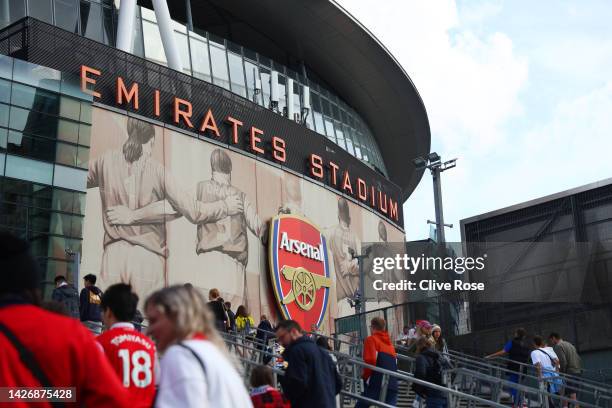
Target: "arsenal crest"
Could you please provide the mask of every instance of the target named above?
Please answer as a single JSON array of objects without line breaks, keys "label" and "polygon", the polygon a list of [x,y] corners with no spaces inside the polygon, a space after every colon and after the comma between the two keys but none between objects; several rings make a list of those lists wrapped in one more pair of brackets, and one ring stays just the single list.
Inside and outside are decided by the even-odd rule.
[{"label": "arsenal crest", "polygon": [[293,215],[280,215],[272,219],[270,231],[270,266],[271,280],[277,302],[284,318],[296,320],[305,330],[309,330],[314,323],[319,328],[327,311],[332,281],[330,276],[328,252],[326,241],[319,229],[304,218]]}]

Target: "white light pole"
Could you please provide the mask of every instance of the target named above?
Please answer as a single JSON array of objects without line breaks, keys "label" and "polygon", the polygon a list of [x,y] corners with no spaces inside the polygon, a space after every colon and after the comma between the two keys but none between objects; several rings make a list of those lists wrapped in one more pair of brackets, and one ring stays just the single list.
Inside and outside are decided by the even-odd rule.
[{"label": "white light pole", "polygon": [[452,227],[452,224],[444,224],[443,208],[442,203],[441,180],[441,173],[456,166],[456,158],[445,162],[441,162],[441,158],[437,153],[433,152],[424,157],[418,157],[413,161],[417,170],[423,170],[426,168],[430,170],[433,179],[434,199],[436,222],[432,223],[428,219],[428,223],[436,224],[436,237],[439,245],[443,246],[446,242],[445,237],[445,227]]}]

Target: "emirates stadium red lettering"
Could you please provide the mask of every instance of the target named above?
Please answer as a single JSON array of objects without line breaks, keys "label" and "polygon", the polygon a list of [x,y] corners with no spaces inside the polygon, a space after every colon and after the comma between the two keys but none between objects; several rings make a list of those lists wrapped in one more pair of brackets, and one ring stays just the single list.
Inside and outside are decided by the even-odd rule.
[{"label": "emirates stadium red lettering", "polygon": [[[228,133],[228,143],[235,145],[244,144],[247,151],[255,155],[263,155],[280,164],[286,163],[290,147],[283,138],[278,135],[267,135],[265,130],[253,125],[248,126],[239,118],[229,115],[225,117],[217,117],[212,106],[201,111],[188,100],[173,96],[172,101],[172,121],[175,125],[185,127],[213,139],[221,138],[220,125],[225,126]],[[364,179],[353,177],[347,169],[343,169],[340,164],[330,161],[326,161],[319,155],[312,153],[307,161],[308,165],[307,175],[317,180],[322,181],[376,210],[391,220],[399,221],[398,202],[373,185],[368,185]],[[128,106],[137,111],[141,108],[141,103],[138,82],[129,82],[118,76],[115,82],[115,103],[119,106]],[[101,93],[95,89],[96,81],[104,74],[99,70],[82,64],[80,74],[82,91],[98,98],[102,97]],[[152,103],[155,116],[161,116],[160,91],[155,88]],[[264,142],[264,136],[271,137],[271,143]]]}]

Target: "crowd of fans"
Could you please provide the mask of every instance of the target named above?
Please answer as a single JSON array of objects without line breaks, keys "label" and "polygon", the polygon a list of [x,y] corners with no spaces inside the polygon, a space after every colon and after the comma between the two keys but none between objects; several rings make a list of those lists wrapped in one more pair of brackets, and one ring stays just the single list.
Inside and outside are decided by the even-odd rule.
[{"label": "crowd of fans", "polygon": [[[266,407],[336,407],[336,395],[340,392],[341,380],[330,351],[317,345],[313,339],[305,335],[297,322],[290,320],[280,321],[274,329],[266,317],[262,315],[258,330],[246,307],[241,305],[234,315],[229,304],[219,297],[219,290],[211,289],[208,300],[190,284],[170,286],[151,294],[145,301],[144,311],[148,321],[147,334],[141,333],[136,325],[138,297],[127,284],[115,284],[102,291],[96,285],[95,275],[84,276],[84,287],[80,294],[63,276],[58,277],[52,296],[53,302],[42,303],[39,289],[40,271],[27,242],[6,233],[0,232],[0,374],[0,387],[73,387],[78,405],[97,407]],[[254,367],[250,376],[251,392],[246,388],[241,375],[242,368],[235,356],[229,353],[220,333],[231,330],[265,340],[273,335],[284,348],[283,357],[286,362],[285,374],[280,377],[283,393],[272,387],[272,368],[265,366]],[[30,406],[27,401],[14,401],[13,407]]]},{"label": "crowd of fans", "polygon": [[[103,291],[97,287],[95,275],[86,275],[81,293],[62,276],[56,278],[51,302],[41,303],[39,288],[39,270],[26,242],[0,231],[0,387],[75,387],[76,401],[87,406],[176,407],[206,406],[217,407],[336,407],[342,384],[335,357],[327,340],[314,325],[308,335],[294,320],[282,320],[275,326],[262,314],[258,326],[244,304],[233,313],[230,302],[225,302],[217,289],[210,289],[207,299],[190,284],[170,286],[151,294],[144,303],[144,313],[148,321],[147,334],[139,332],[143,317],[137,309],[139,298],[128,284],[114,284]],[[367,399],[380,400],[383,387],[383,370],[397,372],[397,352],[416,354],[414,377],[443,387],[442,372],[451,367],[446,343],[440,326],[422,320],[405,327],[395,342],[391,340],[385,320],[377,316],[370,321],[370,334],[363,342],[363,399],[358,401],[356,408],[369,407]],[[518,329],[514,338],[499,351],[486,357],[508,356],[509,381],[520,383],[522,367],[530,362],[535,366],[539,377],[547,380],[550,392],[557,393],[563,388],[555,379],[560,372],[578,376],[583,368],[575,347],[555,333],[550,334],[548,347],[541,336],[534,336],[532,345],[528,344],[526,330]],[[243,357],[235,344],[237,354],[231,354],[222,337],[223,332],[240,333],[235,338],[249,338],[262,351],[272,336],[283,350],[284,375],[278,377],[283,392],[275,388],[272,368],[266,364],[251,369],[250,392],[245,386],[237,356]],[[439,387],[414,385],[418,403],[425,402],[428,408],[447,407],[446,393]],[[390,376],[383,401],[391,405],[397,405],[398,389],[397,378]],[[577,390],[566,384],[565,395],[575,400]],[[520,406],[517,393],[513,392],[514,404]],[[15,402],[15,407],[28,405]]]}]

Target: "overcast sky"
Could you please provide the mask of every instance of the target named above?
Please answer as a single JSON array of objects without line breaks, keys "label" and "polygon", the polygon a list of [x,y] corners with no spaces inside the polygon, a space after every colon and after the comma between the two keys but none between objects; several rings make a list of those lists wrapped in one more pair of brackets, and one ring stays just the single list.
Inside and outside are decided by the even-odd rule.
[{"label": "overcast sky", "polygon": [[[501,1],[453,0],[337,0],[340,4],[367,27],[395,56],[412,79],[423,99],[428,113],[432,135],[432,151],[437,151],[445,159],[458,158],[457,167],[442,174],[445,221],[456,226],[447,232],[447,241],[460,241],[459,220],[475,215],[607,178],[612,175],[612,1],[516,0]],[[408,240],[425,238],[430,234],[426,219],[434,219],[433,197],[431,176],[427,173],[404,206],[405,227]]]}]

